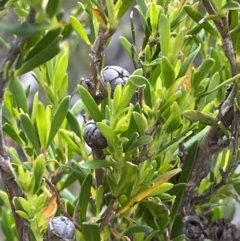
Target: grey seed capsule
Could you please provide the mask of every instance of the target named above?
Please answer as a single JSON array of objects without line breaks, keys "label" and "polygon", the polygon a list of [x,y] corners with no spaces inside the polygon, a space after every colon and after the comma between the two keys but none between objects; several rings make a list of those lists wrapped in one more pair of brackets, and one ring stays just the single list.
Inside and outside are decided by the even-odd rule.
[{"label": "grey seed capsule", "polygon": [[101,76],[100,80],[103,86],[106,88],[108,82],[110,85],[112,90],[114,90],[118,84],[120,84],[124,85],[127,81],[130,75],[128,71],[127,70],[123,68],[118,66],[110,65],[111,66],[107,66],[101,70]]},{"label": "grey seed capsule", "polygon": [[[91,120],[86,123],[84,128],[83,135],[85,142],[92,148],[99,149],[103,149],[107,147],[108,146],[106,138],[104,137],[97,127],[95,122],[92,120]],[[110,121],[105,121],[108,122]]]},{"label": "grey seed capsule", "polygon": [[71,220],[64,216],[58,216],[60,217],[55,217],[50,221],[49,226],[50,231],[52,239],[60,238],[57,240],[68,241],[73,241],[75,238],[75,226],[73,222]]}]

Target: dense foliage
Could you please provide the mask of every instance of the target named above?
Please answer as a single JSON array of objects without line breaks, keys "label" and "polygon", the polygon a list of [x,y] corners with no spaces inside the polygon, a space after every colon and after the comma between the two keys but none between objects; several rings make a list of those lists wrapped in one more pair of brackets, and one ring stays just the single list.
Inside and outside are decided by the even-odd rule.
[{"label": "dense foliage", "polygon": [[[2,128],[5,136],[0,135],[0,169],[6,189],[0,190],[0,221],[5,240],[75,240],[79,241],[122,240],[144,241],[157,240],[202,240],[206,238],[213,240],[235,240],[236,227],[231,223],[235,210],[240,179],[235,172],[238,162],[238,133],[240,113],[238,61],[240,56],[239,19],[239,1],[213,0],[209,1],[171,0],[86,0],[76,3],[70,14],[64,11],[61,0],[6,0],[0,1],[1,13],[0,28],[3,34],[15,38],[11,44],[2,37],[1,42],[8,52],[2,65],[0,79],[0,99],[2,103]],[[117,30],[123,27],[120,21],[126,15],[130,24],[124,26],[130,34],[130,39],[120,35],[119,42],[135,70],[131,73],[117,65],[105,66],[105,51]],[[89,54],[89,75],[84,77],[80,72],[78,82],[71,93],[68,86],[74,81],[69,78],[68,67],[72,56],[68,53],[76,42],[81,41],[83,47]],[[60,232],[55,230],[61,220],[69,223],[68,231]],[[27,88],[21,84],[22,75],[27,73],[32,82]],[[142,30],[135,28],[139,19]],[[61,215],[68,219],[53,219]],[[82,55],[78,65],[87,57]],[[35,91],[34,82],[40,90]]]}]

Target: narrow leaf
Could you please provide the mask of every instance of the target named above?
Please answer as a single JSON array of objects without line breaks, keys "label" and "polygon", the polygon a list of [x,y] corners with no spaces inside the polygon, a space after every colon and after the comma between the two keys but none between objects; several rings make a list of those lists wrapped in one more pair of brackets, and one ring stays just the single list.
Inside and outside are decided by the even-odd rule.
[{"label": "narrow leaf", "polygon": [[24,142],[19,135],[9,123],[5,123],[3,126],[3,129],[6,134],[7,134],[15,141],[21,146],[25,143]]},{"label": "narrow leaf", "polygon": [[95,122],[99,122],[103,120],[103,116],[98,107],[96,103],[90,94],[83,86],[79,85],[78,86],[78,90],[83,101],[87,109],[87,110]]},{"label": "narrow leaf", "polygon": [[86,220],[87,209],[88,205],[90,196],[90,191],[92,184],[92,179],[93,179],[91,174],[89,174],[85,179],[82,184],[80,193],[79,198],[79,202],[80,218],[81,222],[87,221]]},{"label": "narrow leaf", "polygon": [[177,78],[178,79],[186,74],[187,71],[191,64],[194,60],[200,50],[201,46],[200,44],[187,58],[181,67],[180,71]]},{"label": "narrow leaf", "polygon": [[125,151],[128,152],[129,152],[141,146],[149,144],[153,139],[151,136],[147,135],[143,136],[142,136],[135,140],[135,141],[131,146],[127,147],[126,147]]},{"label": "narrow leaf", "polygon": [[218,120],[213,117],[196,110],[188,110],[184,112],[183,111],[183,116],[191,121],[196,122],[198,121],[203,124],[213,126],[217,126]]},{"label": "narrow leaf", "polygon": [[161,14],[160,18],[159,27],[160,39],[160,43],[163,57],[164,56],[168,56],[169,52],[170,44],[170,24],[168,18],[163,14]]},{"label": "narrow leaf", "polygon": [[121,5],[120,9],[118,10],[117,19],[118,20],[120,20],[122,17],[127,11],[130,7],[134,1],[135,0],[124,0]]},{"label": "narrow leaf", "polygon": [[118,139],[116,134],[113,129],[104,122],[100,122],[95,124],[97,125],[97,126],[100,131],[104,136],[107,140],[108,144],[110,144],[114,146],[116,148],[118,148]]},{"label": "narrow leaf", "polygon": [[103,160],[91,160],[93,161],[83,162],[82,162],[79,164],[81,168],[88,169],[95,169],[104,168],[111,167],[113,163],[109,162],[111,161]]},{"label": "narrow leaf", "polygon": [[70,127],[73,132],[80,138],[81,138],[81,131],[79,122],[75,115],[73,114],[71,110],[68,110],[67,116],[67,120]]},{"label": "narrow leaf", "polygon": [[70,100],[70,96],[66,96],[61,102],[58,107],[53,117],[51,125],[51,128],[47,144],[48,147],[50,143],[51,143],[54,137],[58,131],[63,121],[67,114]]},{"label": "narrow leaf", "polygon": [[48,2],[46,10],[47,13],[49,18],[53,18],[58,12],[61,6],[61,0],[48,0]]},{"label": "narrow leaf", "polygon": [[26,94],[20,81],[17,77],[15,77],[11,79],[9,85],[9,89],[13,95],[13,97],[16,101],[17,106],[20,110],[20,108],[26,113],[28,112],[28,108]]},{"label": "narrow leaf", "polygon": [[38,155],[40,152],[40,146],[39,141],[36,130],[33,125],[28,115],[24,114],[21,114],[20,116],[20,120],[24,130],[29,139],[33,145],[34,149]]},{"label": "narrow leaf", "polygon": [[85,238],[85,240],[90,241],[98,241],[102,240],[100,238],[100,229],[98,225],[99,224],[93,223],[84,222],[83,224],[82,222],[82,232]]},{"label": "narrow leaf", "polygon": [[50,115],[51,113],[49,107],[45,108],[47,109],[45,111],[44,105],[40,102],[39,101],[37,108],[36,122],[39,136],[40,142],[42,147],[46,147],[48,137],[50,126]]},{"label": "narrow leaf", "polygon": [[43,173],[44,175],[45,165],[45,161],[44,154],[39,155],[34,161],[33,168],[34,180],[35,184],[33,193],[36,194],[39,190],[41,188]]},{"label": "narrow leaf", "polygon": [[79,20],[75,17],[74,16],[70,16],[70,21],[72,25],[73,28],[79,36],[80,37],[82,38],[87,45],[91,45],[90,41],[83,26]]},{"label": "narrow leaf", "polygon": [[127,229],[124,233],[125,236],[129,236],[133,234],[134,233],[138,233],[140,232],[144,233],[148,233],[152,231],[153,229],[151,227],[144,225],[134,225],[134,226]]},{"label": "narrow leaf", "polygon": [[175,80],[175,72],[173,67],[169,61],[165,56],[162,56],[162,77],[164,86],[168,89],[174,82]]},{"label": "narrow leaf", "polygon": [[16,71],[16,75],[21,75],[30,71],[45,63],[57,55],[61,50],[60,44],[61,38],[60,36],[52,42],[45,48],[33,57],[27,61],[23,63],[23,64],[20,69]]},{"label": "narrow leaf", "polygon": [[[194,9],[190,6],[185,5],[184,9],[191,18],[192,18],[198,25],[200,20],[201,21],[204,17],[200,12]],[[212,35],[217,38],[219,38],[219,34],[217,30],[208,22],[205,22],[201,23],[202,28],[203,28]]]}]

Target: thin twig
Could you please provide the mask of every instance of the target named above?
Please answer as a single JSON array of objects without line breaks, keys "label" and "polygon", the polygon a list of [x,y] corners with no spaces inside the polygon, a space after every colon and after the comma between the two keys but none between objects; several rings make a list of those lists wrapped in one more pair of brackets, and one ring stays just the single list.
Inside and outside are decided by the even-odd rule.
[{"label": "thin twig", "polygon": [[81,231],[81,229],[80,225],[76,223],[74,219],[68,214],[64,207],[62,203],[57,189],[48,178],[44,177],[47,184],[50,188],[52,192],[56,195],[57,203],[57,205],[61,213],[68,218],[73,222],[77,230]]},{"label": "thin twig", "polygon": [[[201,142],[198,151],[194,166],[189,183],[185,193],[182,205],[186,210],[189,215],[193,210],[193,204],[191,200],[195,193],[196,189],[199,185],[203,178],[207,176],[210,170],[210,164],[212,156],[216,153],[222,150],[225,146],[218,145],[218,141],[223,138],[224,134],[218,127],[210,127],[208,132]],[[214,21],[217,28],[222,37],[223,50],[230,64],[231,68],[232,76],[235,76],[238,72],[238,67],[231,38],[228,33],[229,29],[228,21],[225,16],[219,21]],[[217,119],[223,123],[227,128],[231,125],[234,119],[235,114],[233,105],[234,93],[234,87],[219,108]],[[202,0],[203,4],[205,8],[210,15],[217,15],[211,2],[207,0]]]}]

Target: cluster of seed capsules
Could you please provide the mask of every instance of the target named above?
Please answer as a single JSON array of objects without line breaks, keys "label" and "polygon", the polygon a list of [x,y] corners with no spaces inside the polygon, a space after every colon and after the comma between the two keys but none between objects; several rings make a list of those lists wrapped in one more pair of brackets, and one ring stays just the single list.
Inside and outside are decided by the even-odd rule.
[{"label": "cluster of seed capsules", "polygon": [[[125,85],[130,75],[128,71],[125,69],[118,66],[116,66],[110,65],[112,66],[107,66],[103,68],[100,75],[100,79],[101,83],[104,88],[107,88],[107,84],[109,83],[112,91],[113,93],[118,84]],[[102,134],[97,127],[96,123],[92,120],[89,120],[85,125],[83,133],[83,137],[85,141],[91,148],[98,149],[103,149],[107,147],[107,141],[105,137]],[[109,124],[109,120],[105,120],[107,124]]]},{"label": "cluster of seed capsules", "polygon": [[207,239],[214,241],[237,241],[237,230],[236,226],[226,219],[222,219],[214,221],[210,223],[208,223],[207,219],[203,216],[194,215],[190,216],[187,216],[183,218],[184,226],[184,230],[183,230],[187,241],[203,241]]}]

